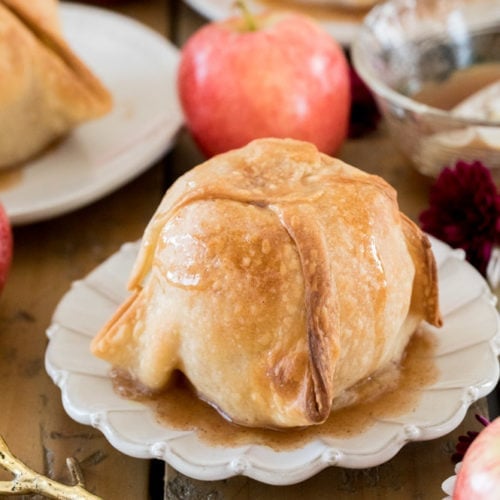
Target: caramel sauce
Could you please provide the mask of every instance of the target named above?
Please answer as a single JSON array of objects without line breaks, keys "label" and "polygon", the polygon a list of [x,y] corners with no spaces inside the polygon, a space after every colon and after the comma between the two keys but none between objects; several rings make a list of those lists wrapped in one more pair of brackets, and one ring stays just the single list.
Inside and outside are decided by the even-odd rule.
[{"label": "caramel sauce", "polygon": [[471,66],[467,68],[455,71],[449,78],[442,82],[436,83],[429,83],[422,87],[412,98],[424,104],[432,106],[440,109],[449,110],[461,102],[481,89],[496,81],[500,80],[500,63],[484,63]]},{"label": "caramel sauce", "polygon": [[0,169],[0,191],[6,191],[22,183],[24,174],[24,168],[31,162],[35,161],[56,150],[58,146],[62,143],[65,137],[61,137],[53,140],[52,142],[47,145],[40,151],[27,160],[15,164],[4,169]]},{"label": "caramel sauce", "polygon": [[306,3],[299,0],[289,0],[285,1],[281,0],[259,0],[259,3],[270,9],[283,10],[292,10],[316,19],[327,21],[331,21],[355,23],[361,23],[370,9],[368,8],[350,8],[346,6],[338,6],[325,3]]},{"label": "caramel sauce", "polygon": [[18,167],[9,168],[4,170],[0,170],[0,191],[5,191],[10,189],[18,185],[22,182],[23,174],[22,168]]},{"label": "caramel sauce", "polygon": [[400,366],[395,366],[376,377],[371,378],[359,384],[354,388],[359,402],[347,407],[333,411],[325,423],[307,428],[279,430],[243,427],[226,420],[212,407],[198,398],[181,375],[167,390],[154,396],[118,371],[112,373],[113,383],[116,391],[124,397],[141,401],[152,408],[158,421],[173,429],[195,431],[200,439],[213,446],[239,446],[249,444],[257,444],[266,445],[276,450],[294,449],[316,438],[348,438],[365,430],[378,419],[390,418],[407,413],[417,405],[423,389],[431,384],[437,379],[438,371],[434,363],[435,337],[429,332],[417,332],[412,337]]}]

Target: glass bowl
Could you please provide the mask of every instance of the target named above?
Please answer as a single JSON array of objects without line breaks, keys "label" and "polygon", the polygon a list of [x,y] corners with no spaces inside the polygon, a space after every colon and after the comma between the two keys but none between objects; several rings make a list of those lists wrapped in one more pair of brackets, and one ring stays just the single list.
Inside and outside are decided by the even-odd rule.
[{"label": "glass bowl", "polygon": [[500,0],[390,0],[373,8],[365,18],[352,47],[352,58],[355,69],[373,93],[395,143],[421,173],[435,178],[445,166],[452,166],[459,160],[481,162],[491,169],[496,183],[500,182]]}]

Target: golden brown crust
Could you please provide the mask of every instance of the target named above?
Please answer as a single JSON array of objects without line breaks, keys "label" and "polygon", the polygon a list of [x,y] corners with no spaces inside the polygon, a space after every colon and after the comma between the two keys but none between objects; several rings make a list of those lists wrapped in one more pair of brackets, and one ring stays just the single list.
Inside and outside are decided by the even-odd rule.
[{"label": "golden brown crust", "polygon": [[436,264],[429,239],[408,217],[402,214],[403,228],[409,250],[412,256],[414,263],[418,270],[416,277],[417,281],[414,287],[414,302],[422,305],[422,313],[426,321],[433,325],[438,327],[442,325],[442,319],[440,314],[439,305],[437,270]]},{"label": "golden brown crust", "polygon": [[100,116],[108,112],[111,108],[112,101],[111,96],[101,82],[75,54],[62,37],[59,27],[53,24],[58,20],[57,12],[52,11],[58,5],[52,0],[38,1],[39,11],[33,11],[33,3],[25,0],[0,0],[34,36],[48,52],[53,54],[64,65],[66,72],[57,75],[58,78],[65,78],[65,92],[68,99],[74,100],[77,92],[81,94],[76,101],[71,103],[78,107],[80,102],[84,101],[85,115]]},{"label": "golden brown crust", "polygon": [[102,116],[112,108],[112,97],[100,81],[72,51],[62,37],[57,16],[57,3],[52,0],[38,0],[34,2],[23,0],[0,0],[0,68],[4,77],[0,82],[0,128],[3,123],[0,136],[0,168],[13,165],[31,157],[81,122]]},{"label": "golden brown crust", "polygon": [[307,395],[307,410],[308,416],[312,422],[323,422],[330,413],[331,403],[331,396],[334,390],[332,386],[335,364],[338,357],[338,315],[337,292],[334,280],[328,264],[328,253],[322,231],[315,223],[314,214],[310,212],[303,217],[298,217],[284,207],[280,214],[281,223],[290,235],[297,249],[304,278],[305,306],[307,325],[307,336],[309,348],[311,377]]},{"label": "golden brown crust", "polygon": [[[434,261],[425,237],[399,213],[395,191],[386,182],[319,153],[313,145],[293,140],[261,139],[239,150],[212,158],[179,179],[166,194],[146,230],[128,286],[139,297],[125,313],[120,311],[92,344],[93,353],[130,370],[144,384],[157,390],[166,384],[173,370],[182,370],[203,397],[230,418],[245,425],[282,426],[309,425],[325,421],[335,401],[352,385],[392,362],[399,360],[412,332],[422,317],[435,321],[438,316]],[[122,346],[120,336],[135,340]]]},{"label": "golden brown crust", "polygon": [[49,31],[57,35],[60,35],[61,29],[58,7],[58,0],[1,0],[2,3],[13,12],[20,12],[24,13],[23,17],[29,17],[32,24],[42,26],[45,31]]}]

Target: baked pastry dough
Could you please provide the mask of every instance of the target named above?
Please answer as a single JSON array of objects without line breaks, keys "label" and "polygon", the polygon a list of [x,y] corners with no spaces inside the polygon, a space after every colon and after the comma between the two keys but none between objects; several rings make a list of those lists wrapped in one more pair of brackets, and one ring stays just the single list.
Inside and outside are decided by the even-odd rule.
[{"label": "baked pastry dough", "polygon": [[230,419],[246,426],[281,427],[304,426],[323,422],[348,388],[401,358],[412,333],[423,318],[435,325],[440,324],[434,259],[427,237],[398,210],[395,191],[381,179],[318,152],[312,144],[292,140],[260,139],[243,148],[216,156],[185,174],[169,189],[146,229],[129,284],[131,295],[92,342],[92,353],[127,371],[150,390],[163,390],[176,369],[184,373],[200,396]]},{"label": "baked pastry dough", "polygon": [[111,109],[112,101],[110,94],[102,84],[73,52],[63,39],[58,19],[57,4],[54,0],[0,0],[0,87],[0,168],[12,166],[32,157],[80,123],[103,115]]}]

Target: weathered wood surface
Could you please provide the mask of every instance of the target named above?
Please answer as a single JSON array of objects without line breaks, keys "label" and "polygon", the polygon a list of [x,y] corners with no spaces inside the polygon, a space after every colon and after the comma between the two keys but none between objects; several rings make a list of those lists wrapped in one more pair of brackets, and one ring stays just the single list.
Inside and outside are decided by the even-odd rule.
[{"label": "weathered wood surface", "polygon": [[[166,186],[177,176],[203,159],[186,133],[182,132],[173,151],[140,177],[114,193],[82,209],[47,221],[14,228],[15,248],[14,261],[7,285],[0,299],[0,431],[14,454],[34,469],[67,484],[70,480],[65,464],[66,457],[73,456],[81,463],[88,489],[107,500],[152,498],[181,499],[297,499],[301,498],[376,499],[430,499],[441,498],[440,483],[454,470],[449,458],[457,435],[479,427],[473,416],[474,412],[486,413],[484,399],[470,410],[465,421],[454,433],[434,441],[410,444],[385,465],[367,470],[350,470],[331,468],[300,484],[283,487],[268,486],[241,476],[224,481],[202,482],[186,478],[166,465],[164,492],[157,477],[153,478],[154,493],[149,492],[151,462],[128,457],[115,450],[96,429],[76,423],[68,417],[63,409],[59,390],[46,374],[43,361],[47,342],[45,333],[56,305],[74,280],[81,278],[116,251],[125,242],[138,239],[160,200]],[[398,189],[401,208],[414,220],[427,201],[429,181],[415,173],[387,138],[383,129],[364,140],[347,142],[340,154],[341,158],[368,171],[381,174]],[[114,5],[113,9],[140,20],[181,46],[189,35],[206,21],[179,0],[132,0]],[[9,478],[8,473],[0,473],[0,480]]]}]

